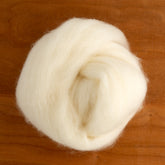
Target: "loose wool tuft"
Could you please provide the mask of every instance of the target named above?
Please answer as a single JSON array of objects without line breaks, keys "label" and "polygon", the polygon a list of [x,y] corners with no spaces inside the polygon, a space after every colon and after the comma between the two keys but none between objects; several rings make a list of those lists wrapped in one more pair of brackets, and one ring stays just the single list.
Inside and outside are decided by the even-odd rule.
[{"label": "loose wool tuft", "polygon": [[17,103],[27,120],[34,125],[37,129],[45,134],[53,140],[63,145],[74,149],[83,151],[96,150],[106,147],[113,144],[124,128],[129,121],[141,107],[147,91],[147,83],[138,59],[130,50],[126,39],[123,33],[117,28],[109,24],[93,19],[84,19],[74,18],[65,22],[56,29],[46,34],[39,40],[35,44],[31,50],[27,58],[21,73],[16,90]]}]

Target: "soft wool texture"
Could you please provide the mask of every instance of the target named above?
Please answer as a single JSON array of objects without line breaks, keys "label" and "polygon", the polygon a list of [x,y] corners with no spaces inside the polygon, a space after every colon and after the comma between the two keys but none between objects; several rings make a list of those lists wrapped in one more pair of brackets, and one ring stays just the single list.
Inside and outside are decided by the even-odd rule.
[{"label": "soft wool texture", "polygon": [[21,73],[16,90],[17,103],[27,120],[31,122],[37,129],[45,134],[53,140],[65,146],[82,151],[97,150],[113,144],[128,122],[141,107],[146,94],[147,88],[146,80],[137,57],[131,53],[126,39],[123,33],[115,27],[109,24],[93,19],[84,19],[74,18],[65,22],[61,26],[45,35],[39,40],[35,44],[31,50],[27,58]]}]

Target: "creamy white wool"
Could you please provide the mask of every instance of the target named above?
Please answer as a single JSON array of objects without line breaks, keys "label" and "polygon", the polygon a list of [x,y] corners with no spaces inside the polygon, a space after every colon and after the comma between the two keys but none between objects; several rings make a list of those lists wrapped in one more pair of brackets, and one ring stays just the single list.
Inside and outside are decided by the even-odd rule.
[{"label": "creamy white wool", "polygon": [[131,53],[126,39],[123,33],[115,27],[109,24],[93,19],[84,19],[74,18],[65,22],[61,26],[45,35],[39,40],[35,44],[31,50],[27,58],[21,73],[16,90],[17,103],[27,120],[31,122],[37,129],[45,134],[53,140],[61,144],[71,148],[84,151],[93,150],[97,150],[107,146],[113,144],[128,122],[135,114],[140,109],[146,94],[147,88],[146,79],[140,66],[139,60],[135,55]]}]

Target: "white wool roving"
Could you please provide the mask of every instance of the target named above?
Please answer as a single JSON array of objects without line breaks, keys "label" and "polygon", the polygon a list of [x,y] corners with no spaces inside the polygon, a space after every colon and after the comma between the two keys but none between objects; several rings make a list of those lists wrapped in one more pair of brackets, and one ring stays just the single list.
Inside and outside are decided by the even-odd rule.
[{"label": "white wool roving", "polygon": [[37,129],[45,134],[53,140],[65,146],[78,150],[86,151],[93,150],[97,150],[110,145],[115,141],[129,121],[141,107],[147,91],[147,83],[138,59],[130,50],[126,39],[123,33],[115,27],[109,24],[93,19],[84,19],[74,18],[67,21],[57,28],[46,34],[39,40],[35,44],[31,50],[27,58],[21,73],[16,90],[17,103],[27,120],[31,122]]}]

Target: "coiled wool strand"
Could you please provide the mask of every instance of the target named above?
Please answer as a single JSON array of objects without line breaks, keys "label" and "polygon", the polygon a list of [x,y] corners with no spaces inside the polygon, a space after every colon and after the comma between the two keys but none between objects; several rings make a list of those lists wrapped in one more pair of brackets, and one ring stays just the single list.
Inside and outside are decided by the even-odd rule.
[{"label": "coiled wool strand", "polygon": [[39,40],[35,44],[28,55],[17,84],[16,93],[17,103],[27,120],[34,125],[37,129],[45,134],[53,140],[63,145],[74,149],[83,151],[96,150],[112,145],[120,134],[128,122],[141,107],[146,94],[147,88],[146,79],[140,66],[138,58],[130,51],[127,40],[122,32],[117,28],[109,24],[93,19],[84,19],[74,18],[65,22],[56,29],[46,34]]}]

